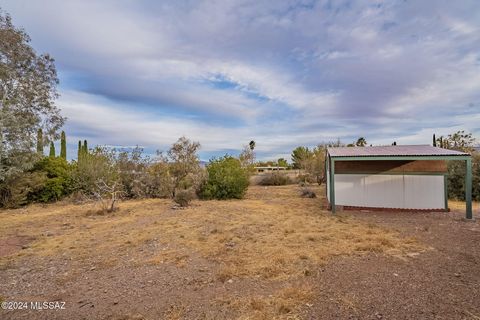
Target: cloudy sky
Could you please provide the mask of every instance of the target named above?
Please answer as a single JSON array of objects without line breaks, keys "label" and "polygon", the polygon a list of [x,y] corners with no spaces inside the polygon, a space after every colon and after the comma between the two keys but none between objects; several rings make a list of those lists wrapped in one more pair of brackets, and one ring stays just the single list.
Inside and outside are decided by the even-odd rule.
[{"label": "cloudy sky", "polygon": [[287,158],[294,147],[339,139],[348,143],[363,135],[371,144],[430,144],[432,134],[447,134],[463,128],[480,138],[480,5],[479,1],[266,1],[254,0],[182,1],[39,1],[3,0],[0,6],[11,14],[15,24],[24,27],[32,38],[32,44],[39,53],[48,52],[55,57],[61,83],[59,105],[68,119],[66,127],[71,157],[76,153],[76,140],[87,138],[90,145],[144,146],[149,153],[157,149],[164,150],[182,134],[202,143],[201,159],[208,160],[212,155],[235,154],[253,138],[257,143],[257,157],[261,159]]}]

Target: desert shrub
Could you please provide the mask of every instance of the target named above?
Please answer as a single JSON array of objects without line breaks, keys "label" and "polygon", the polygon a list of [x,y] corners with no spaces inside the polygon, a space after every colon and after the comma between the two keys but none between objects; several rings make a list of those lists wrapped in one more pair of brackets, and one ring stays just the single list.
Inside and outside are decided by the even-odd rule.
[{"label": "desert shrub", "polygon": [[150,165],[146,170],[146,174],[142,179],[140,184],[136,186],[137,190],[134,192],[139,195],[143,193],[143,196],[153,198],[168,198],[172,196],[174,188],[173,180],[171,176],[169,170],[169,164],[163,161],[159,161]]},{"label": "desert shrub", "polygon": [[74,175],[74,181],[75,189],[83,191],[86,194],[91,194],[97,191],[97,183],[100,181],[110,184],[117,181],[120,181],[119,171],[115,162],[115,152],[106,148],[98,147],[83,155],[82,159],[77,163]]},{"label": "desert shrub", "polygon": [[299,174],[296,178],[297,182],[301,184],[307,184],[316,183],[317,181],[316,177],[311,175],[307,173],[308,174]]},{"label": "desert shrub", "polygon": [[249,184],[249,178],[247,169],[243,168],[239,160],[230,156],[226,156],[216,159],[212,159],[207,166],[207,181],[202,185],[200,193],[201,197],[205,199],[218,199],[243,198]]},{"label": "desert shrub", "polygon": [[83,193],[88,198],[96,201],[101,204],[102,208],[106,211],[115,211],[115,205],[123,191],[123,186],[120,179],[120,172],[116,162],[115,151],[105,148],[98,147],[84,154],[77,164],[74,176],[74,182],[75,190]]},{"label": "desert shrub", "polygon": [[56,201],[60,199],[67,194],[65,191],[64,183],[64,179],[59,177],[47,179],[43,187],[39,191],[34,194],[35,201],[44,202],[49,202]]},{"label": "desert shrub", "polygon": [[262,178],[259,182],[259,185],[268,186],[277,186],[289,184],[292,182],[290,178],[286,175],[281,173],[275,172],[264,175]]},{"label": "desert shrub", "polygon": [[[325,160],[326,148],[330,145],[335,145],[330,143],[331,144],[320,144],[316,147],[312,149],[307,148],[302,146],[298,147],[292,151],[292,155],[293,167],[296,169],[303,169],[306,174],[303,178],[304,178],[304,182],[315,183],[321,184],[324,179],[325,165]],[[308,179],[310,181],[305,181]]]},{"label": "desert shrub", "polygon": [[306,187],[302,187],[300,193],[301,197],[306,198],[316,198],[316,193],[312,190]]},{"label": "desert shrub", "polygon": [[72,167],[66,160],[58,157],[45,157],[37,161],[30,170],[22,172],[18,172],[14,175],[10,176],[0,188],[0,205],[6,207],[18,207],[33,202],[49,202],[56,201],[70,194],[73,190]]},{"label": "desert shrub", "polygon": [[8,177],[0,186],[0,206],[7,208],[16,208],[31,202],[30,195],[38,192],[44,188],[47,178],[44,172],[17,172],[17,173]]},{"label": "desert shrub", "polygon": [[186,189],[181,189],[176,191],[173,199],[176,203],[182,207],[185,207],[189,205],[191,201],[195,198],[195,192],[193,188],[190,188]]},{"label": "desert shrub", "polygon": [[172,196],[174,197],[177,189],[186,189],[185,184],[195,180],[193,177],[201,170],[197,153],[197,152],[201,145],[197,142],[193,142],[185,137],[181,137],[174,143],[167,153],[166,157],[161,160],[168,162],[168,169],[173,181],[173,192]]},{"label": "desert shrub", "polygon": [[73,166],[68,163],[65,159],[58,157],[45,157],[34,165],[33,170],[34,172],[38,172],[46,177],[43,186],[36,190],[29,193],[29,201],[49,202],[56,201],[72,193],[74,186],[72,175],[73,175]]},{"label": "desert shrub", "polygon": [[118,170],[119,178],[119,182],[121,183],[123,192],[123,197],[128,198],[141,198],[146,197],[146,182],[148,173],[147,170],[150,163],[150,159],[143,155],[143,150],[137,146],[130,152],[126,151],[122,151],[118,153],[115,153],[115,164]]}]

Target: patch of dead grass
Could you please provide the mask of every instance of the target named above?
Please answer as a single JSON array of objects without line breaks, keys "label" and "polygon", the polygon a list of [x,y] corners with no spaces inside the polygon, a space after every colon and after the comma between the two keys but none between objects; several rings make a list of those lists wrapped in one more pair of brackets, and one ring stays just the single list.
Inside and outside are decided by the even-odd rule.
[{"label": "patch of dead grass", "polygon": [[[465,201],[449,200],[448,202],[448,206],[450,210],[456,211],[465,212],[466,205]],[[480,202],[476,201],[472,201],[472,209],[474,213],[480,209]]]},{"label": "patch of dead grass", "polygon": [[244,201],[213,201],[201,202],[199,206],[183,210],[180,216],[169,216],[148,227],[151,233],[159,234],[182,247],[186,247],[221,265],[217,278],[221,281],[236,277],[258,276],[269,279],[283,279],[302,275],[309,264],[323,264],[333,256],[373,252],[389,254],[397,256],[421,248],[415,241],[400,238],[396,232],[370,224],[364,224],[347,215],[334,216],[321,209],[321,199],[305,199],[299,198],[293,186],[271,188],[252,187]]},{"label": "patch of dead grass", "polygon": [[237,319],[242,320],[258,320],[281,319],[301,319],[301,312],[314,295],[312,286],[307,285],[300,286],[291,286],[284,288],[278,290],[272,294],[268,295],[256,295],[244,297],[240,297],[236,296],[219,299],[214,303],[224,306],[226,306],[236,311],[239,315]]}]

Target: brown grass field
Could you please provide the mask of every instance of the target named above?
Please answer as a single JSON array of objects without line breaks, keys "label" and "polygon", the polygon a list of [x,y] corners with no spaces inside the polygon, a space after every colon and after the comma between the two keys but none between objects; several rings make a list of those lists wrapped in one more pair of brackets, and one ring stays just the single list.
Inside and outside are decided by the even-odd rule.
[{"label": "brown grass field", "polygon": [[[66,310],[0,310],[0,318],[13,319],[287,319],[382,318],[395,319],[412,318],[479,319],[480,255],[478,245],[480,238],[479,224],[461,221],[460,203],[451,203],[452,213],[419,213],[343,212],[333,216],[325,208],[324,188],[314,187],[319,197],[312,199],[300,198],[298,186],[270,187],[251,186],[244,200],[216,201],[195,201],[189,208],[175,208],[170,200],[155,199],[124,201],[114,214],[100,214],[94,204],[77,205],[66,203],[47,205],[34,205],[21,209],[0,211],[0,300],[5,301],[66,301]],[[425,295],[403,309],[390,304],[406,304],[405,297],[411,299],[416,293]],[[435,306],[443,300],[454,301],[454,305]],[[431,298],[439,298],[436,302],[426,305]]]}]

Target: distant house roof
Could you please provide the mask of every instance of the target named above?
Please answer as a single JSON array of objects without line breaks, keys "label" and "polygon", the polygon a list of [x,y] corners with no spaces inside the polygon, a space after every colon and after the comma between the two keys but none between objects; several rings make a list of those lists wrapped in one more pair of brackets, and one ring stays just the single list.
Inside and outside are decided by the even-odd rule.
[{"label": "distant house roof", "polygon": [[360,147],[332,147],[327,149],[328,154],[332,157],[374,157],[411,156],[470,156],[470,154],[453,150],[446,149],[435,147],[428,145],[399,145],[397,146],[382,146]]}]

